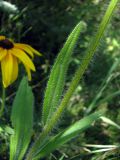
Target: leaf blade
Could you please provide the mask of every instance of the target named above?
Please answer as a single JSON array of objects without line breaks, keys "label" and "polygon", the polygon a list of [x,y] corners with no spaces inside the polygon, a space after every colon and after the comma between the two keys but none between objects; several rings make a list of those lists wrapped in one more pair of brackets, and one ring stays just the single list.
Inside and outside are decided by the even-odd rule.
[{"label": "leaf blade", "polygon": [[53,137],[45,146],[44,145],[40,152],[35,158],[34,156],[34,160],[39,159],[37,158],[41,158],[45,156],[54,150],[70,140],[75,137],[79,134],[84,131],[89,127],[91,126],[93,122],[97,120],[97,119],[101,117],[102,114],[99,112],[95,112],[97,113],[94,113],[78,121],[62,132]]},{"label": "leaf blade", "polygon": [[11,118],[12,124],[14,128],[14,135],[11,136],[10,149],[10,160],[21,160],[23,157],[26,151],[29,144],[32,133],[33,119],[33,96],[31,88],[28,85],[27,79],[25,78],[24,77],[21,83],[20,82],[19,90],[18,88],[17,94],[13,103]]},{"label": "leaf blade", "polygon": [[66,74],[69,64],[70,59],[73,51],[75,47],[77,41],[79,37],[80,33],[85,26],[85,23],[81,21],[74,29],[70,35],[69,36],[65,44],[61,50],[57,58],[56,59],[55,63],[52,68],[51,72],[46,89],[44,98],[43,107],[42,121],[43,121],[45,125],[46,122],[51,116],[55,111],[57,106],[58,106],[59,102],[60,99],[62,94],[65,81]]}]

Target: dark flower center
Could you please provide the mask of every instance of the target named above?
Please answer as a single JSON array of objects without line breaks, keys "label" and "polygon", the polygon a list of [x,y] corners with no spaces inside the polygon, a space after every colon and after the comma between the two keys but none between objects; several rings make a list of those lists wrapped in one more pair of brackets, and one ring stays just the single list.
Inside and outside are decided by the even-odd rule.
[{"label": "dark flower center", "polygon": [[1,40],[0,43],[0,47],[1,47],[5,49],[10,49],[14,47],[13,43],[9,40],[7,39],[3,39],[5,40]]}]

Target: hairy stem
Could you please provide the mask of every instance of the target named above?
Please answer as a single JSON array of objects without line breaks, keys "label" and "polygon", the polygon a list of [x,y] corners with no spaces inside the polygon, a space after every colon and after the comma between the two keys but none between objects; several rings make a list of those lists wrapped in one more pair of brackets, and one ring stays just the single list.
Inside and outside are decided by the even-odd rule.
[{"label": "hairy stem", "polygon": [[31,160],[34,159],[35,156],[39,154],[40,150],[41,143],[42,145],[44,141],[56,124],[61,116],[71,97],[73,93],[78,85],[81,78],[85,72],[96,50],[99,44],[105,30],[110,19],[117,4],[119,0],[111,0],[111,1],[105,14],[97,32],[94,38],[88,49],[87,53],[86,53],[80,66],[76,72],[68,90],[67,91],[57,110],[54,114],[50,121],[47,124],[44,128],[43,131],[33,145],[30,149],[27,156],[27,160]]}]

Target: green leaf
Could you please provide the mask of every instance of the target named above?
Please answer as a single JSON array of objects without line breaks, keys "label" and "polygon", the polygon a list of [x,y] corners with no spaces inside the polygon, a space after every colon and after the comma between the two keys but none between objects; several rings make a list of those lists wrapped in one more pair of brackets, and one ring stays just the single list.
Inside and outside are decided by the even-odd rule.
[{"label": "green leaf", "polygon": [[78,121],[65,130],[54,137],[44,146],[43,147],[40,152],[39,155],[37,155],[34,159],[34,160],[38,160],[37,159],[45,156],[54,150],[55,150],[59,147],[65,143],[69,141],[73,138],[75,137],[86,130],[86,129],[92,125],[94,121],[95,121],[99,118],[100,118],[102,114],[99,112],[95,113],[94,113]]},{"label": "green leaf", "polygon": [[12,109],[12,113],[11,117],[12,125],[14,128],[14,135],[11,136],[10,149],[10,160],[22,160],[25,153],[29,144],[32,133],[33,121],[33,96],[32,92],[31,87],[28,86],[28,82],[26,78],[23,78],[22,82],[20,84],[19,88],[17,92],[17,94],[13,103]]},{"label": "green leaf", "polygon": [[59,105],[62,94],[65,81],[66,74],[69,64],[73,50],[75,47],[77,41],[79,37],[81,31],[83,31],[85,27],[85,23],[81,21],[74,29],[70,35],[69,36],[65,44],[58,55],[54,64],[52,68],[51,72],[46,89],[45,96],[44,95],[43,112],[42,116],[43,114],[42,120],[44,123],[45,124],[50,118],[55,111],[58,106]]}]

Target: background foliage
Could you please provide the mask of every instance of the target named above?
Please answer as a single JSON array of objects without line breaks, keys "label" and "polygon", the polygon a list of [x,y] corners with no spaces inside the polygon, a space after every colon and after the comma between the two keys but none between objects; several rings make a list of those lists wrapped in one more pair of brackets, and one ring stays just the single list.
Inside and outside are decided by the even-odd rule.
[{"label": "background foliage", "polygon": [[[71,60],[71,65],[67,79],[66,87],[69,86],[69,83],[75,70],[80,63],[84,53],[92,36],[95,32],[103,14],[107,4],[104,0],[58,0],[60,1],[52,0],[51,1],[45,0],[10,0],[9,2],[16,6],[8,6],[3,3],[3,1],[0,1],[0,34],[11,38],[18,42],[28,43],[38,50],[43,53],[43,57],[34,59],[37,70],[37,72],[32,75],[33,79],[31,83],[36,100],[34,119],[36,120],[34,125],[35,131],[39,133],[41,124],[39,122],[41,115],[41,107],[44,91],[51,67],[58,52],[65,41],[67,36],[75,25],[81,20],[86,21],[86,29],[80,38],[73,56]],[[84,77],[80,83],[65,112],[64,120],[60,125],[59,131],[84,116],[87,112],[88,107],[98,93],[99,87],[104,80],[113,63],[114,63],[116,59],[120,59],[119,54],[120,44],[119,46],[120,38],[120,22],[119,9],[114,16],[113,20],[108,27],[107,31],[99,49]],[[118,144],[120,139],[119,134],[119,130],[102,122],[98,122],[96,125],[83,134],[80,135],[77,140],[75,139],[71,142],[53,153],[53,154],[46,158],[46,160],[60,159],[63,155],[65,159],[72,159],[76,160],[81,158],[82,160],[87,159],[93,160],[98,159],[98,160],[114,158],[119,159],[119,153],[114,153],[108,152],[104,154],[94,154],[88,155],[88,153],[83,145],[88,143],[91,144]],[[13,100],[15,93],[15,89],[17,88],[25,69],[21,68],[19,73],[20,73],[19,79],[7,90],[7,96],[6,100],[7,106],[4,115],[5,118],[1,120],[4,131],[0,130],[0,154],[2,159],[7,159],[6,150],[8,150],[9,138],[9,134],[13,134],[10,128],[10,116],[11,108],[9,107]],[[115,122],[119,124],[120,118],[120,97],[118,93],[114,98],[109,98],[101,104],[97,103],[94,110],[104,109],[108,118],[110,118]],[[99,101],[107,97],[120,90],[120,65],[118,65],[112,74],[112,78],[99,99]],[[56,127],[55,133],[58,129]],[[33,137],[34,139],[34,132]]]}]

